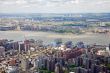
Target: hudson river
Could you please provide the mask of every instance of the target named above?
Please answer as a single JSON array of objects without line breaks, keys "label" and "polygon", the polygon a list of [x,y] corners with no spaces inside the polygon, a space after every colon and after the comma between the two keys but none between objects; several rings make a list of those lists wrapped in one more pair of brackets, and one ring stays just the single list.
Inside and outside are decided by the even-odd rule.
[{"label": "hudson river", "polygon": [[110,33],[108,34],[95,34],[91,33],[85,34],[76,35],[72,34],[66,34],[68,33],[64,34],[57,33],[47,32],[38,32],[24,31],[0,31],[0,39],[7,39],[11,40],[20,41],[26,39],[33,39],[37,40],[40,39],[44,41],[44,43],[50,43],[54,41],[54,39],[58,38],[62,38],[62,39],[64,42],[69,40],[73,41],[73,44],[76,44],[76,42],[82,41],[87,44],[92,44],[96,43],[102,45],[108,45],[110,42]]}]

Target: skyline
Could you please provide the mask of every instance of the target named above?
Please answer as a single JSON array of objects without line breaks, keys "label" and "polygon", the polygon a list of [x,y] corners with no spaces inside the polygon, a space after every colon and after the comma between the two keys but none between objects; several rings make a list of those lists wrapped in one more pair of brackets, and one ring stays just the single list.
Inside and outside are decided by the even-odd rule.
[{"label": "skyline", "polygon": [[110,0],[91,0],[93,1],[89,0],[0,0],[0,13],[109,13],[110,11]]}]

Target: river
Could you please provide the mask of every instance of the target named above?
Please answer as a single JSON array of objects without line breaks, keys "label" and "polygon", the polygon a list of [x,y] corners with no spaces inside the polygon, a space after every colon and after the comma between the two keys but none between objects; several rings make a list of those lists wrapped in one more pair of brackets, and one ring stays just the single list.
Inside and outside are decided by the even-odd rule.
[{"label": "river", "polygon": [[70,34],[65,33],[65,34],[58,33],[46,32],[39,32],[25,31],[0,31],[0,39],[7,39],[11,40],[20,41],[26,39],[36,39],[34,40],[40,39],[44,41],[44,43],[52,43],[50,42],[54,41],[54,39],[58,38],[62,38],[63,42],[65,42],[69,40],[73,41],[73,44],[75,44],[80,41],[82,41],[87,44],[94,44],[95,43],[101,45],[108,45],[110,42],[110,34],[92,34],[94,33],[88,34],[82,34],[78,35]]}]

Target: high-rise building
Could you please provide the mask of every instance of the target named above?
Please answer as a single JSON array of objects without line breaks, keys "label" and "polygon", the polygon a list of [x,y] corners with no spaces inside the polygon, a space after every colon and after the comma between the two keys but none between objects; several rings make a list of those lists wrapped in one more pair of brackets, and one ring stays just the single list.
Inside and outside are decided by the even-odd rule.
[{"label": "high-rise building", "polygon": [[63,73],[62,67],[61,67],[60,63],[56,63],[55,68],[55,73]]},{"label": "high-rise building", "polygon": [[51,60],[48,60],[47,63],[47,70],[50,71],[51,71]]},{"label": "high-rise building", "polygon": [[81,73],[80,67],[76,67],[75,69],[75,73]]},{"label": "high-rise building", "polygon": [[53,72],[55,68],[55,60],[53,60],[55,59],[51,60],[51,65],[50,63],[51,67],[51,71]]},{"label": "high-rise building", "polygon": [[100,67],[98,65],[92,64],[91,67],[91,73],[99,73],[100,71]]},{"label": "high-rise building", "polygon": [[85,68],[87,69],[91,68],[92,62],[90,59],[86,59]]},{"label": "high-rise building", "polygon": [[28,58],[24,57],[23,57],[19,60],[21,60],[21,67],[23,71],[28,71],[29,67],[29,62]]},{"label": "high-rise building", "polygon": [[2,46],[0,46],[0,57],[3,56],[5,56],[5,48]]},{"label": "high-rise building", "polygon": [[109,51],[110,49],[110,43],[109,45]]},{"label": "high-rise building", "polygon": [[76,66],[82,66],[83,64],[83,59],[80,57],[79,57],[75,59],[75,62]]},{"label": "high-rise building", "polygon": [[80,67],[80,72],[83,73],[90,73],[89,69],[81,68]]}]

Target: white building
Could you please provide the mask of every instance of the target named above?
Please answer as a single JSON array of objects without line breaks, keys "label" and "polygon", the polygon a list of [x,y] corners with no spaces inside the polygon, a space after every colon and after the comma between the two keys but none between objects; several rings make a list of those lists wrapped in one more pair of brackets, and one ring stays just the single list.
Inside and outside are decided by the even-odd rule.
[{"label": "white building", "polygon": [[5,56],[5,48],[2,46],[0,46],[0,57],[3,56]]}]

